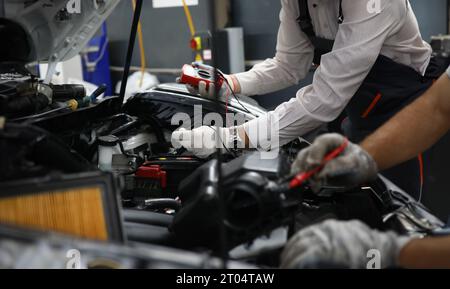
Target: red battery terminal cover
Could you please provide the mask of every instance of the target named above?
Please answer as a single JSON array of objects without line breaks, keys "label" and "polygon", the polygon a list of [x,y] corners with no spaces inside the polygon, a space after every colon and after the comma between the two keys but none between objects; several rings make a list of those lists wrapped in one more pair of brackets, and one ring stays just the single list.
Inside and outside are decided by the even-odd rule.
[{"label": "red battery terminal cover", "polygon": [[152,165],[148,166],[141,166],[137,171],[134,176],[141,178],[154,180],[159,181],[160,184],[162,189],[166,189],[167,187],[167,175],[166,171],[163,171],[159,165]]}]

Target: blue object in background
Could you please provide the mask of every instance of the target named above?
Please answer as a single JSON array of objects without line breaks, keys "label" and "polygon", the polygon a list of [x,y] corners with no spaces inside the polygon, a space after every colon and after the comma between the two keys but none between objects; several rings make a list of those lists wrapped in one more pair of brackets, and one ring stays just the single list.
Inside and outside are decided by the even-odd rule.
[{"label": "blue object in background", "polygon": [[88,45],[87,50],[87,54],[82,55],[83,75],[84,80],[88,82],[92,83],[98,86],[105,84],[107,87],[105,94],[107,96],[111,96],[113,91],[112,84],[110,68],[110,61],[109,48],[106,23],[102,24],[102,34],[91,39]]},{"label": "blue object in background", "polygon": [[415,13],[418,20],[422,35],[425,41],[429,42],[431,40],[431,36],[441,34],[447,34],[448,21],[447,17],[448,11],[448,7],[447,0],[430,0],[426,1],[420,0],[410,0],[411,5]]}]

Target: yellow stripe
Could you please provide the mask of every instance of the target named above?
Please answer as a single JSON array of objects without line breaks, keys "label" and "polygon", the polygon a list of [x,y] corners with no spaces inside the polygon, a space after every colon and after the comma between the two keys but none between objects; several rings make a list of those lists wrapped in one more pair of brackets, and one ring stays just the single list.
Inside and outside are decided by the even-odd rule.
[{"label": "yellow stripe", "polygon": [[183,5],[186,17],[190,30],[192,37],[194,37],[196,33],[196,30],[193,21],[192,16],[189,9],[188,5],[187,5],[185,0],[182,0]]}]

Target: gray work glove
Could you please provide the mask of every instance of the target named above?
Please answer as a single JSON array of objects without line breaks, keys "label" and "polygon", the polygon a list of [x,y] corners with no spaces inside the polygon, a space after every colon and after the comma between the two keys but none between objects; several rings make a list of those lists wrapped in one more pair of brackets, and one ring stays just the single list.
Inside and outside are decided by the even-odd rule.
[{"label": "gray work glove", "polygon": [[401,249],[413,238],[400,236],[393,232],[382,233],[372,229],[359,221],[342,222],[334,220],[330,220],[321,224],[309,227],[295,235],[287,244],[281,256],[281,268],[288,269],[295,269],[325,267],[340,267],[354,269],[376,269],[391,268],[397,266],[397,262]]},{"label": "gray work glove", "polygon": [[[336,187],[351,188],[376,179],[378,172],[378,166],[370,155],[358,145],[348,142],[347,148],[335,159],[326,164],[324,168],[310,180],[313,191],[318,191],[324,187]],[[311,146],[301,151],[298,155],[291,168],[291,173],[294,174],[311,171],[322,164],[323,160],[328,154],[342,145],[345,141],[345,137],[338,134],[327,134],[318,137]]]}]

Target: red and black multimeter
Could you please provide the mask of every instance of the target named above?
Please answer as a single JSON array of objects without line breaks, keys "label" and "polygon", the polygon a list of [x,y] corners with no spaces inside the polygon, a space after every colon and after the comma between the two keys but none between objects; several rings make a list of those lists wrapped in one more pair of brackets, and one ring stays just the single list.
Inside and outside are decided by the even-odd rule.
[{"label": "red and black multimeter", "polygon": [[179,82],[184,84],[188,84],[196,88],[198,88],[200,82],[202,81],[206,83],[206,88],[209,89],[211,83],[214,83],[215,80],[217,85],[216,89],[220,89],[225,81],[222,75],[217,70],[216,77],[216,81],[214,78],[214,73],[215,69],[211,66],[195,63],[191,65],[187,64],[183,66],[181,76]]}]

